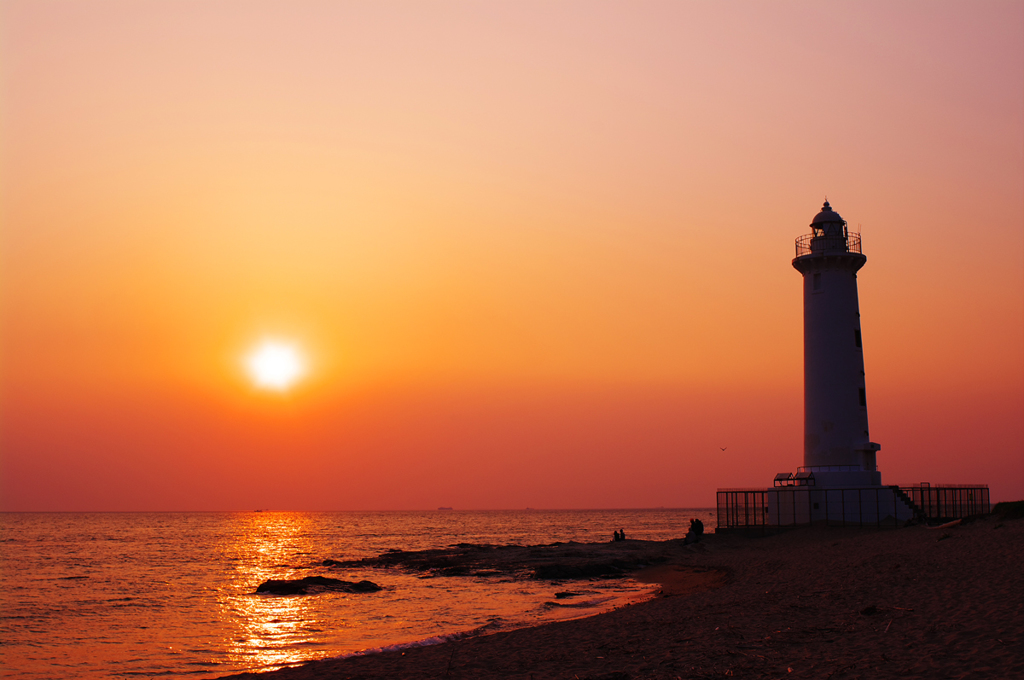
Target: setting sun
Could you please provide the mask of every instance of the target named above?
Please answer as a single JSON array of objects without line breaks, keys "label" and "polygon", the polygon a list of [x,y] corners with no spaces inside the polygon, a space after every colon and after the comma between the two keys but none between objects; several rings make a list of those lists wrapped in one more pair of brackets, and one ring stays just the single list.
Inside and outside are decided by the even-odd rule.
[{"label": "setting sun", "polygon": [[260,345],[247,357],[246,364],[250,375],[257,387],[281,391],[288,389],[305,373],[305,366],[299,351],[292,345],[274,341],[265,341]]}]

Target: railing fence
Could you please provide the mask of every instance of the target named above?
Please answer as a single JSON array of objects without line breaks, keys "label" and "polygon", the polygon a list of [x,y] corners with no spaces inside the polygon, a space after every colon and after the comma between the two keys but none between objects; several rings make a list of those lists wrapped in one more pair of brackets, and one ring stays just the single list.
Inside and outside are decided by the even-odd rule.
[{"label": "railing fence", "polygon": [[809,234],[802,235],[796,239],[795,244],[797,257],[814,254],[836,252],[862,253],[861,240],[860,234],[850,232],[844,236],[829,236]]},{"label": "railing fence", "polygon": [[[717,493],[718,526],[722,528],[755,528],[804,526],[819,521],[829,526],[898,527],[914,514],[937,520],[962,518],[990,512],[988,485],[946,485],[932,486],[925,484],[905,487],[825,488],[785,486],[768,489],[720,489]],[[906,497],[917,508],[907,506]]]}]

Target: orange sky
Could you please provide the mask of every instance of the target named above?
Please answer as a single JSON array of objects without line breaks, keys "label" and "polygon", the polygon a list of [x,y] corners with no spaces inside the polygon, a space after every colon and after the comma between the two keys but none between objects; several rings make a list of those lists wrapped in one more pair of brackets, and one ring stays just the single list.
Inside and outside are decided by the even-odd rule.
[{"label": "orange sky", "polygon": [[[863,239],[868,264],[859,276],[871,429],[885,483],[988,482],[995,501],[1024,497],[1024,10],[1019,2],[740,3],[634,2],[59,2],[3,0],[0,14],[0,510],[314,509],[708,506],[717,487],[761,486],[802,464],[802,285],[789,260],[825,195]],[[242,356],[265,336],[291,338],[308,352],[309,377],[286,395],[255,390],[243,370]]]}]

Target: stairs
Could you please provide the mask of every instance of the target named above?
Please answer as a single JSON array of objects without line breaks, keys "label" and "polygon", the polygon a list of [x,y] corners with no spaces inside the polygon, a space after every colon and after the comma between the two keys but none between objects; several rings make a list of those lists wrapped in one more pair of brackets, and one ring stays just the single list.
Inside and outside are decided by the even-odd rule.
[{"label": "stairs", "polygon": [[892,485],[888,488],[891,488],[896,496],[912,511],[914,519],[922,523],[927,521],[928,515],[918,506],[911,499],[905,492],[896,485]]}]

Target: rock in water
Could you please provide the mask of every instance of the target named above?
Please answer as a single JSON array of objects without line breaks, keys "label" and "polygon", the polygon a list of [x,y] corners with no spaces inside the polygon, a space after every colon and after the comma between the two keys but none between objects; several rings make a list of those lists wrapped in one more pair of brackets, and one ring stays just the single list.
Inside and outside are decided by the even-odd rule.
[{"label": "rock in water", "polygon": [[568,591],[564,591],[555,593],[555,599],[564,599],[584,595],[580,592]]},{"label": "rock in water", "polygon": [[289,580],[269,580],[258,586],[256,593],[263,592],[284,595],[297,595],[326,590],[342,591],[352,593],[364,593],[381,591],[382,587],[370,581],[351,582],[322,576],[310,576],[301,579]]},{"label": "rock in water", "polygon": [[362,580],[351,585],[351,592],[361,593],[381,591],[384,588],[368,580]]}]

